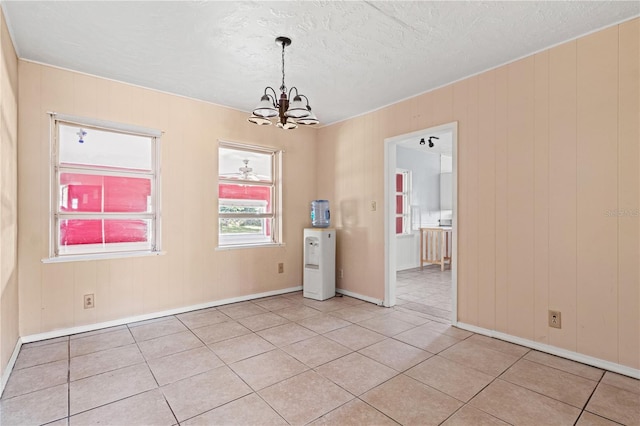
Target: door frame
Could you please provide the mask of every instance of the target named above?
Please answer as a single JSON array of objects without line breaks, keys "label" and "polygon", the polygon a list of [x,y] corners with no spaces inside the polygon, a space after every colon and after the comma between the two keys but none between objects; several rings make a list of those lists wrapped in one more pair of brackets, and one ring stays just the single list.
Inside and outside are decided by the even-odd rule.
[{"label": "door frame", "polygon": [[397,246],[395,230],[395,193],[394,188],[397,160],[396,148],[399,143],[411,138],[422,137],[427,133],[440,133],[448,131],[452,132],[452,161],[453,165],[452,172],[453,205],[452,234],[452,258],[451,262],[452,276],[452,314],[451,321],[452,325],[457,325],[457,252],[458,204],[457,200],[458,186],[458,121],[432,127],[409,133],[387,138],[384,141],[384,211],[385,253],[385,283],[384,306],[390,307],[396,305],[396,254]]}]

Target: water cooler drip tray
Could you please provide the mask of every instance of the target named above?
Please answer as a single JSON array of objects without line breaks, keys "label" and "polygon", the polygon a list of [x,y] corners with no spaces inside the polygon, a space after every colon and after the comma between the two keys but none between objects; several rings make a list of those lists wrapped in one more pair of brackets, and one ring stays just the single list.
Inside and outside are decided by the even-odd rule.
[{"label": "water cooler drip tray", "polygon": [[315,237],[308,237],[304,239],[306,248],[305,253],[305,268],[314,269],[319,269],[320,251],[320,243],[319,238]]}]

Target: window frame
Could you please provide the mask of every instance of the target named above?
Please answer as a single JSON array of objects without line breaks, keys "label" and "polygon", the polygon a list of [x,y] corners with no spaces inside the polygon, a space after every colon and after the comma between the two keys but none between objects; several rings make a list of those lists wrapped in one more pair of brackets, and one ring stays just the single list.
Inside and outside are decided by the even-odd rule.
[{"label": "window frame", "polygon": [[[161,247],[162,240],[161,213],[161,131],[137,126],[63,114],[49,113],[50,119],[50,200],[49,223],[49,258],[42,260],[46,263],[55,262],[74,261],[162,254]],[[142,170],[120,169],[116,167],[84,165],[60,165],[60,125],[79,127],[83,129],[103,131],[149,138],[151,146],[151,171]],[[65,212],[60,209],[63,195],[61,177],[62,173],[150,179],[151,211],[141,212]],[[102,220],[140,220],[149,221],[149,238],[147,242],[130,242],[79,244],[73,249],[66,252],[60,247],[60,222],[65,219]]]},{"label": "window frame", "polygon": [[397,168],[395,174],[397,180],[397,175],[403,175],[403,187],[401,192],[398,191],[396,186],[395,196],[402,196],[403,209],[403,213],[400,214],[395,211],[395,219],[402,218],[402,233],[395,232],[395,236],[402,236],[412,234],[411,218],[412,214],[411,210],[411,191],[412,179],[411,170]]},{"label": "window frame", "polygon": [[[216,220],[217,228],[217,250],[223,250],[241,248],[272,247],[283,246],[282,231],[283,216],[282,211],[282,159],[284,151],[280,149],[266,146],[260,146],[222,140],[218,140],[218,168],[216,189],[217,193]],[[271,155],[271,181],[257,181],[220,177],[220,148],[254,153]],[[238,213],[220,213],[221,200],[225,200],[224,204],[228,204],[227,199],[221,199],[219,194],[221,184],[271,187],[271,212],[258,214]],[[251,237],[241,234],[232,237],[224,236],[220,231],[220,220],[226,218],[237,218],[271,220],[271,232],[270,241],[251,241]],[[241,205],[249,200],[240,200]]]}]

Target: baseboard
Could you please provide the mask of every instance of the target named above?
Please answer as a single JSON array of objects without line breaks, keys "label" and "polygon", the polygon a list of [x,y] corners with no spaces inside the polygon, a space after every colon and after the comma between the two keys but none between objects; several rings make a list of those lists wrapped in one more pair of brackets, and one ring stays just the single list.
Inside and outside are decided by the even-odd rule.
[{"label": "baseboard", "polygon": [[351,297],[372,303],[382,306],[383,305],[383,301],[379,299],[371,298],[373,297],[366,296],[346,290],[342,289],[336,288],[336,293],[338,293]]},{"label": "baseboard", "polygon": [[75,334],[107,328],[140,321],[152,319],[213,307],[234,303],[251,300],[303,290],[300,286],[283,289],[220,300],[195,305],[130,317],[104,322],[75,327],[63,329],[42,333],[25,336],[21,338],[22,343],[27,343],[49,339]]},{"label": "baseboard", "polygon": [[0,383],[0,397],[1,397],[14,367],[21,347],[23,342],[20,336],[17,341],[12,354],[2,375]]},{"label": "baseboard", "polygon": [[396,268],[396,272],[401,272],[416,269],[420,267],[419,263],[416,264],[406,265],[397,266]]},{"label": "baseboard", "polygon": [[640,370],[612,362],[589,356],[554,346],[526,339],[500,332],[460,322],[453,324],[459,328],[476,333],[506,341],[571,360],[638,379],[640,379]]}]

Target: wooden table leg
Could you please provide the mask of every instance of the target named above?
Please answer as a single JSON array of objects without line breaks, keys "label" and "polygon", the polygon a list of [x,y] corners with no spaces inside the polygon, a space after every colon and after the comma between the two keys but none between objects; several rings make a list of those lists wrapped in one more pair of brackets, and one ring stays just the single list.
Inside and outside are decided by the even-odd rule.
[{"label": "wooden table leg", "polygon": [[420,242],[419,240],[420,246],[420,251],[419,249],[420,257],[419,259],[421,271],[423,270],[423,229],[420,229]]},{"label": "wooden table leg", "polygon": [[440,246],[441,262],[441,272],[444,271],[445,263],[445,259],[446,255],[444,250],[445,248],[445,232],[441,231],[440,234],[440,242],[441,248]]}]

